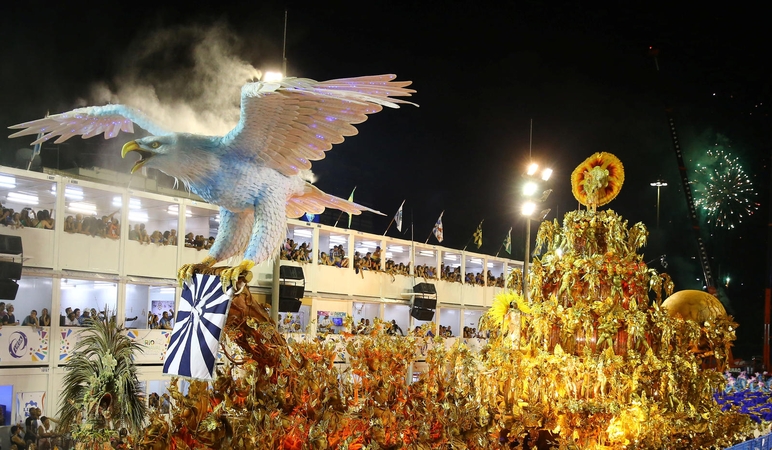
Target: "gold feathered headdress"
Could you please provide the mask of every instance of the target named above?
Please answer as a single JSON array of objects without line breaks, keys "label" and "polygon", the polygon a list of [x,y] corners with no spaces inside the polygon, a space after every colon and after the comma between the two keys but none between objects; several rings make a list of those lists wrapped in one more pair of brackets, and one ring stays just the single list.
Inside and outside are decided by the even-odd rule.
[{"label": "gold feathered headdress", "polygon": [[624,169],[620,160],[613,153],[599,152],[588,158],[573,171],[571,178],[573,194],[578,201],[589,208],[594,208],[607,204],[616,197],[621,190],[624,179]]}]

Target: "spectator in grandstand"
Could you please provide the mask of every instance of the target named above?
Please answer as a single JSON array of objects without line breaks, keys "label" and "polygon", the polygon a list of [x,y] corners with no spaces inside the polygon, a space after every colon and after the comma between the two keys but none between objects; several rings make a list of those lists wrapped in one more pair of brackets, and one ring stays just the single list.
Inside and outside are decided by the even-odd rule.
[{"label": "spectator in grandstand", "polygon": [[381,256],[382,252],[380,246],[377,246],[375,250],[373,252],[371,256],[371,266],[373,270],[380,270],[381,264]]},{"label": "spectator in grandstand", "polygon": [[21,222],[24,227],[33,228],[37,225],[37,220],[35,216],[32,212],[31,208],[27,207],[22,210],[21,215]]},{"label": "spectator in grandstand", "polygon": [[321,265],[331,266],[333,263],[331,259],[329,257],[326,252],[321,252],[319,261]]},{"label": "spectator in grandstand", "polygon": [[7,226],[11,225],[12,221],[12,216],[13,210],[7,208],[3,208],[2,210],[2,214],[0,214],[0,224]]},{"label": "spectator in grandstand", "polygon": [[129,240],[138,241],[139,241],[139,224],[135,224],[134,226],[130,228],[129,235]]},{"label": "spectator in grandstand", "polygon": [[75,233],[75,218],[71,215],[66,217],[64,225],[64,231],[68,233]]},{"label": "spectator in grandstand", "polygon": [[39,317],[38,318],[39,326],[44,327],[49,327],[51,324],[51,317],[47,308],[43,308]]},{"label": "spectator in grandstand", "polygon": [[157,314],[153,314],[151,319],[149,322],[149,328],[152,329],[159,329],[160,327],[159,319]]},{"label": "spectator in grandstand", "polygon": [[403,331],[396,322],[396,320],[392,320],[389,328],[387,332],[391,335],[397,335],[402,336],[404,335]]},{"label": "spectator in grandstand", "polygon": [[52,219],[49,211],[45,210],[39,210],[37,213],[38,224],[37,222],[36,228],[43,229],[54,229],[54,219]]},{"label": "spectator in grandstand", "polygon": [[161,329],[170,330],[173,328],[169,317],[169,313],[165,311],[162,313],[162,317],[161,319],[158,323],[158,328]]},{"label": "spectator in grandstand", "polygon": [[73,327],[81,326],[76,316],[75,312],[69,312],[67,316],[67,318],[64,323],[64,326]]},{"label": "spectator in grandstand", "polygon": [[150,242],[150,238],[146,230],[145,225],[146,224],[142,223],[140,224],[139,225],[139,239],[140,243],[144,243],[149,244]]},{"label": "spectator in grandstand", "polygon": [[107,232],[106,237],[112,239],[118,239],[120,236],[120,225],[119,220],[113,217],[107,227]]},{"label": "spectator in grandstand", "polygon": [[168,240],[168,245],[172,245],[176,246],[178,243],[178,238],[177,231],[176,229],[172,229],[171,231],[170,229],[170,234]]},{"label": "spectator in grandstand", "polygon": [[27,445],[24,439],[24,428],[20,425],[13,425],[10,429],[10,438],[11,446],[16,446],[17,449],[22,450],[27,450]]},{"label": "spectator in grandstand", "polygon": [[39,326],[39,321],[37,315],[37,311],[35,310],[31,310],[30,314],[24,319],[21,325],[26,326],[35,326],[35,327]]},{"label": "spectator in grandstand", "polygon": [[163,243],[163,235],[160,231],[156,230],[157,231],[153,231],[149,238],[151,244],[162,245]]},{"label": "spectator in grandstand", "polygon": [[20,213],[16,212],[14,212],[12,218],[12,223],[11,227],[16,229],[20,228],[24,228],[24,226],[21,222],[21,217]]},{"label": "spectator in grandstand", "polygon": [[0,318],[0,325],[10,325],[8,326],[18,325],[17,320],[14,314],[14,306],[10,303],[5,306],[6,314]]},{"label": "spectator in grandstand", "polygon": [[0,302],[0,324],[1,324],[3,319],[7,314],[6,307],[6,303],[4,302]]}]

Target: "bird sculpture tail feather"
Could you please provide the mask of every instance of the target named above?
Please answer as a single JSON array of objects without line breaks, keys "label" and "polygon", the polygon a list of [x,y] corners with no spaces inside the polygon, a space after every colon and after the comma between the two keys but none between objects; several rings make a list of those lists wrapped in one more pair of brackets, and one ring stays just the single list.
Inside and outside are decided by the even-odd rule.
[{"label": "bird sculpture tail feather", "polygon": [[303,192],[294,196],[288,200],[286,211],[287,217],[292,218],[300,218],[304,213],[320,214],[327,208],[337,209],[350,214],[357,215],[364,211],[381,215],[385,215],[379,211],[361,205],[326,193],[306,182]]}]

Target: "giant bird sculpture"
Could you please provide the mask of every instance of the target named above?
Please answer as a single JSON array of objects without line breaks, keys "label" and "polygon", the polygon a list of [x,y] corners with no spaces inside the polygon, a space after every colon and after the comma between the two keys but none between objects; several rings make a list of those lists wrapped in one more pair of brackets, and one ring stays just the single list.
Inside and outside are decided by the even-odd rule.
[{"label": "giant bird sculpture", "polygon": [[351,214],[359,214],[363,211],[380,212],[325,193],[310,183],[311,161],[323,159],[332,146],[357,133],[353,124],[364,122],[369,114],[381,111],[383,106],[394,108],[411,102],[391,97],[409,96],[416,91],[407,88],[411,81],[393,81],[396,75],[378,75],[318,82],[310,79],[286,78],[276,82],[252,82],[242,86],[240,119],[237,126],[224,136],[210,136],[172,132],[161,127],[139,110],[123,105],[91,106],[9,127],[22,130],[9,137],[41,134],[33,145],[57,137],[55,143],[61,143],[76,135],[88,138],[104,133],[105,139],[114,138],[120,131],[133,132],[134,123],[153,135],[123,145],[122,157],[133,151],[141,157],[132,168],[132,174],[142,167],[155,168],[184,183],[195,194],[220,208],[220,226],[214,244],[201,264],[186,264],[178,270],[179,281],[190,278],[195,271],[243,253],[243,262],[222,272],[223,285],[235,284],[240,275],[276,253],[286,234],[286,217],[297,218],[307,212],[319,214],[326,208],[335,208]]}]

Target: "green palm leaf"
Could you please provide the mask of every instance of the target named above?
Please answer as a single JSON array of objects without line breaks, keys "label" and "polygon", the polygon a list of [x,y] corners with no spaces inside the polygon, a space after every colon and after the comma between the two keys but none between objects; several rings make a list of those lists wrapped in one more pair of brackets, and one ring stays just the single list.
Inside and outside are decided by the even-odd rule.
[{"label": "green palm leaf", "polygon": [[[133,433],[137,433],[142,429],[146,413],[144,395],[141,391],[133,358],[134,352],[144,352],[144,347],[126,336],[122,324],[118,324],[115,315],[105,311],[104,316],[110,318],[105,320],[90,319],[82,330],[80,339],[73,350],[73,354],[66,366],[67,372],[64,377],[64,390],[60,401],[58,414],[62,426],[87,441],[101,440],[109,435],[107,424],[98,412],[100,402],[108,393],[112,402],[112,429],[117,430],[125,426]],[[85,421],[79,420],[85,414]]]}]

